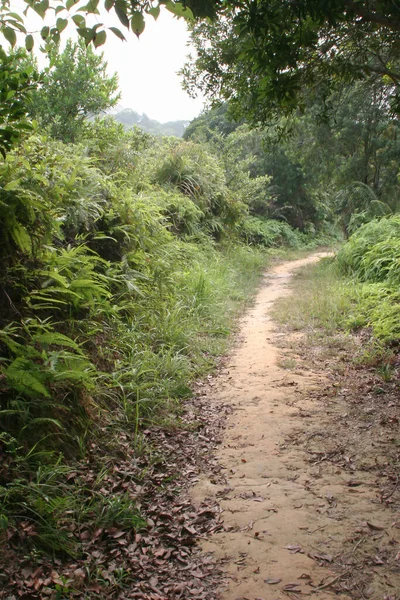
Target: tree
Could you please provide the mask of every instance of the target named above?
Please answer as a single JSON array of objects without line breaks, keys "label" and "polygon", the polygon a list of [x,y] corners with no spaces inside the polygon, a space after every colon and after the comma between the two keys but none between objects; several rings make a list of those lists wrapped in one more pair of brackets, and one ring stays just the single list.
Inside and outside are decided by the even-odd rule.
[{"label": "tree", "polygon": [[117,74],[109,77],[106,72],[107,63],[103,61],[103,54],[99,55],[95,54],[91,47],[86,48],[83,42],[75,44],[68,40],[65,49],[60,53],[57,48],[50,53],[50,67],[42,74],[40,87],[33,95],[31,113],[36,118],[44,125],[48,125],[53,136],[65,142],[74,142],[83,128],[88,117],[97,115],[115,105],[119,99]]},{"label": "tree", "polygon": [[[43,27],[40,34],[47,48],[59,40],[64,30],[72,22],[87,45],[101,46],[105,42],[108,31],[125,40],[122,30],[100,22],[100,7],[116,15],[124,28],[139,36],[145,30],[145,16],[150,15],[156,19],[162,6],[193,24],[193,37],[198,55],[184,71],[187,90],[193,93],[199,88],[212,99],[228,99],[237,117],[245,117],[253,123],[266,122],[272,114],[283,111],[290,112],[304,104],[304,90],[324,89],[327,97],[337,82],[347,82],[368,78],[379,80],[385,85],[387,101],[395,112],[400,113],[400,63],[398,36],[400,29],[400,5],[392,0],[214,0],[139,0],[131,2],[126,0],[62,0],[23,0],[27,7],[43,17],[54,14],[54,23]],[[34,38],[26,29],[24,17],[10,10],[10,0],[3,0],[0,10],[0,32],[11,45],[15,45],[18,31],[26,34],[25,43],[27,50],[33,49]]]},{"label": "tree", "polygon": [[301,230],[308,230],[310,225],[318,227],[325,216],[320,213],[317,202],[306,186],[306,173],[299,161],[299,156],[290,148],[297,145],[298,140],[293,132],[290,138],[277,140],[271,139],[266,129],[250,129],[247,124],[240,124],[227,120],[227,106],[222,106],[217,109],[212,109],[194,120],[188,128],[186,138],[207,143],[224,165],[228,185],[249,208],[250,214],[259,217],[284,221]]},{"label": "tree", "polygon": [[2,0],[0,7],[0,33],[13,47],[17,41],[17,33],[25,34],[25,45],[27,50],[32,50],[34,43],[34,36],[26,28],[26,16],[30,9],[44,19],[51,16],[55,19],[52,24],[43,26],[40,33],[46,45],[59,42],[62,34],[67,27],[71,24],[75,27],[77,32],[84,40],[88,46],[91,42],[96,47],[103,45],[107,38],[107,32],[110,31],[120,39],[125,41],[125,36],[121,29],[114,26],[108,26],[99,20],[100,8],[115,14],[124,28],[132,31],[138,38],[145,29],[145,15],[150,15],[157,20],[161,4],[169,11],[178,17],[183,17],[192,22],[195,17],[214,16],[220,0],[190,0],[183,2],[175,2],[171,0],[139,0],[135,1],[121,0],[59,0],[23,0],[17,10],[11,5],[11,0]]},{"label": "tree", "polygon": [[21,51],[7,55],[0,45],[0,153],[4,156],[7,151],[18,141],[25,132],[32,131],[32,127],[26,115],[31,90],[34,88],[37,77],[37,74],[32,66],[22,65],[21,60],[25,58],[25,53]]},{"label": "tree", "polygon": [[253,123],[267,122],[275,113],[291,113],[305,102],[304,90],[315,90],[328,96],[338,82],[348,82],[368,78],[381,81],[386,89],[387,100],[395,111],[400,112],[400,98],[398,85],[400,80],[399,55],[400,7],[389,0],[364,0],[356,3],[349,0],[331,0],[324,2],[313,0],[247,0],[243,3],[235,2],[225,4],[226,10],[215,21],[197,23],[193,28],[192,38],[196,49],[196,56],[183,70],[186,89],[194,96],[199,89],[213,100],[229,100],[236,118],[244,116]]}]

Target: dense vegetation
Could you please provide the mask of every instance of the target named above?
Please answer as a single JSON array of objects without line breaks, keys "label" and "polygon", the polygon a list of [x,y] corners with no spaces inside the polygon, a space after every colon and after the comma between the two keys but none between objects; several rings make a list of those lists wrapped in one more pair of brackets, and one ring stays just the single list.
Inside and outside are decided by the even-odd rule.
[{"label": "dense vegetation", "polygon": [[192,39],[196,52],[184,71],[187,89],[195,96],[199,89],[213,100],[229,100],[235,116],[244,117],[255,125],[269,122],[272,117],[290,113],[305,106],[308,96],[317,92],[326,98],[343,83],[373,82],[385,87],[388,103],[396,113],[400,111],[398,91],[399,76],[398,63],[399,59],[398,34],[400,27],[400,8],[389,0],[363,0],[356,2],[349,0],[332,0],[325,2],[310,0],[300,0],[295,3],[288,0],[268,0],[241,2],[232,0],[211,3],[216,13],[214,19],[195,22],[192,28]]},{"label": "dense vegetation", "polygon": [[[132,495],[104,493],[104,479],[128,439],[136,457],[147,451],[142,431],[149,427],[178,427],[182,400],[191,394],[191,383],[211,370],[224,347],[235,314],[249,295],[267,261],[267,250],[284,246],[299,247],[312,240],[282,220],[271,220],[267,210],[261,210],[260,217],[249,215],[253,189],[269,184],[269,177],[252,178],[248,172],[246,155],[236,161],[234,172],[218,149],[192,140],[153,137],[138,129],[126,131],[111,118],[92,118],[108,99],[79,84],[87,69],[114,95],[115,80],[104,77],[104,63],[80,45],[68,44],[63,53],[55,52],[49,70],[37,76],[41,83],[30,95],[30,109],[41,126],[32,134],[19,136],[0,164],[1,197],[0,338],[0,428],[0,509],[2,534],[7,535],[13,552],[23,561],[23,552],[29,552],[32,560],[43,552],[71,559],[89,559],[83,547],[82,533],[115,528],[130,529],[143,526],[143,518]],[[15,78],[35,67],[21,51]],[[44,587],[55,591],[60,584],[58,578]],[[62,117],[62,96],[71,109]],[[259,207],[265,202],[262,193],[257,200]]]},{"label": "dense vegetation", "polygon": [[362,328],[370,328],[372,334],[377,341],[394,346],[398,345],[400,338],[400,316],[399,312],[400,302],[399,288],[400,278],[399,246],[400,234],[400,220],[398,215],[392,217],[370,222],[355,232],[339,253],[337,257],[337,262],[340,272],[349,278],[353,279],[356,283],[351,289],[352,306],[349,312],[347,324],[355,329]]},{"label": "dense vegetation", "polygon": [[[224,95],[231,101],[204,113],[184,130],[184,139],[153,136],[137,128],[127,130],[113,119],[98,116],[118,101],[117,79],[106,75],[104,59],[89,46],[69,42],[62,53],[56,43],[67,22],[60,16],[55,28],[43,27],[42,34],[51,61],[42,73],[24,50],[1,51],[0,172],[0,427],[0,536],[9,539],[8,552],[37,561],[44,551],[57,559],[89,558],[82,535],[144,527],[144,521],[135,497],[123,486],[115,493],[104,489],[117,458],[129,451],[136,462],[145,452],[157,462],[143,435],[151,426],[166,429],[180,426],[182,400],[190,396],[193,382],[210,371],[224,348],[233,319],[253,288],[270,255],[278,248],[312,248],[331,239],[349,238],[336,261],[349,282],[345,284],[349,327],[370,328],[378,343],[396,346],[399,338],[398,297],[399,177],[400,147],[398,121],[393,112],[397,93],[387,65],[393,54],[392,33],[379,29],[366,18],[366,48],[375,34],[385,37],[383,73],[361,67],[352,71],[342,55],[310,72],[307,68],[290,94],[290,81],[279,81],[271,88],[274,73],[285,67],[289,54],[282,52],[282,64],[265,66],[265,56],[255,56],[255,65],[268,71],[260,89],[256,68],[251,98],[243,92],[240,61]],[[254,40],[260,41],[258,28],[246,30],[247,11],[238,11],[238,21],[229,21],[233,4],[209,3],[202,7],[169,2],[167,8],[177,14],[223,14],[222,20],[193,31],[201,50],[245,52]],[[325,12],[321,6],[310,15],[310,3],[305,1],[288,39],[299,44],[298,27],[306,18],[310,36],[303,59],[314,53]],[[97,2],[72,17],[82,38],[98,47],[105,41],[101,24],[90,28],[84,18],[96,14]],[[354,7],[338,10],[329,4],[330,27],[324,32],[330,40],[337,24],[351,41],[357,12]],[[145,26],[140,6],[112,3],[122,24],[140,34]],[[12,46],[16,43],[15,30],[25,31],[23,20],[3,4],[0,29]],[[58,599],[71,590],[58,576],[43,586]],[[305,86],[304,76],[318,82],[322,71],[330,74],[332,86]],[[293,3],[272,3],[274,23]],[[200,51],[197,68],[209,74],[206,57]],[[288,100],[278,115],[276,101],[283,94]],[[33,4],[36,12],[46,14],[47,3]],[[27,33],[25,46],[30,51],[34,39]],[[261,115],[254,113],[254,105],[265,107]],[[97,572],[93,571],[86,579],[96,582]],[[222,73],[226,55],[219,54]],[[152,5],[143,9],[156,16]],[[208,47],[210,34],[217,46]],[[79,7],[68,1],[67,10]],[[236,34],[240,43],[232,49]]]},{"label": "dense vegetation", "polygon": [[[190,393],[189,382],[209,369],[229,326],[230,301],[244,297],[239,280],[243,273],[255,272],[264,264],[260,251],[222,244],[223,227],[241,217],[240,207],[224,195],[222,174],[206,168],[198,182],[215,188],[197,192],[196,201],[180,192],[177,185],[193,184],[195,172],[187,179],[161,187],[170,165],[159,163],[158,151],[165,157],[166,146],[150,146],[156,157],[150,158],[149,149],[125,171],[115,170],[107,175],[108,159],[100,170],[96,164],[96,149],[91,150],[93,158],[86,158],[86,147],[67,145],[34,135],[7,157],[2,166],[2,208],[1,339],[2,357],[1,399],[2,449],[8,455],[7,470],[2,473],[1,501],[12,526],[22,517],[34,520],[36,543],[48,549],[76,552],[74,541],[59,535],[58,528],[70,507],[54,485],[63,474],[62,457],[83,458],[88,443],[105,427],[126,423],[136,431],[142,425],[173,414],[176,401]],[[143,142],[141,135],[125,137],[126,146],[113,149],[133,155]],[[222,239],[219,251],[215,246],[214,237]],[[123,139],[122,127],[114,132]],[[49,500],[43,504],[43,493]]]},{"label": "dense vegetation", "polygon": [[[339,226],[346,237],[362,224],[373,218],[397,211],[399,199],[398,160],[400,149],[398,120],[389,112],[385,88],[376,84],[360,82],[353,85],[344,85],[325,100],[318,96],[311,98],[304,113],[298,113],[289,120],[284,117],[271,122],[268,127],[252,130],[245,124],[230,120],[228,107],[224,105],[194,120],[185,131],[184,137],[205,143],[223,156],[231,185],[235,186],[247,200],[252,215],[284,220],[304,231],[332,230],[332,225]],[[330,116],[324,111],[328,101],[330,109]]]}]

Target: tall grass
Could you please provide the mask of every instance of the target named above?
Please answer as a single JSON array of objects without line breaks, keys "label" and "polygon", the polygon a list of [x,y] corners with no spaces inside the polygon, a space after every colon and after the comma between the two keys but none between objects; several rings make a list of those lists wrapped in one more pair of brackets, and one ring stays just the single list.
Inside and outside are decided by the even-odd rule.
[{"label": "tall grass", "polygon": [[295,273],[293,283],[293,295],[280,299],[273,309],[274,317],[279,323],[286,326],[292,331],[306,331],[310,335],[322,333],[329,336],[335,335],[340,330],[344,331],[346,327],[346,317],[351,311],[353,304],[353,287],[340,277],[332,258],[324,258],[316,265],[308,265],[300,269]]},{"label": "tall grass", "polygon": [[340,272],[360,283],[355,289],[354,300],[354,308],[348,323],[353,327],[367,327],[371,329],[376,339],[385,344],[397,344],[400,339],[400,296],[399,292],[400,276],[400,217],[397,215],[372,222],[360,228],[347,242],[337,256],[337,264]]},{"label": "tall grass", "polygon": [[[47,551],[78,553],[77,538],[63,532],[67,518],[94,521],[90,506],[120,527],[140,521],[133,503],[120,498],[121,507],[102,502],[95,491],[77,495],[68,483],[68,474],[76,461],[84,460],[92,443],[97,444],[101,435],[104,446],[112,448],[117,430],[127,429],[139,453],[142,427],[149,424],[179,422],[180,402],[190,395],[192,382],[212,369],[218,355],[225,351],[235,316],[251,294],[267,261],[267,251],[239,243],[235,230],[235,219],[244,215],[233,211],[234,203],[213,195],[213,211],[202,211],[169,180],[167,191],[156,186],[133,190],[131,177],[110,178],[108,169],[100,170],[79,146],[73,147],[35,137],[0,164],[0,174],[3,184],[0,210],[3,244],[0,250],[0,393],[0,452],[7,457],[7,469],[0,470],[0,525],[18,528],[25,518],[35,526],[34,544]],[[214,175],[213,164],[205,159],[201,193],[207,201],[207,177]],[[209,223],[217,216],[222,228],[217,237]]]},{"label": "tall grass", "polygon": [[278,322],[293,330],[305,331],[319,339],[324,337],[326,346],[335,344],[334,337],[339,333],[345,334],[363,332],[363,344],[357,353],[357,359],[380,367],[385,373],[390,369],[399,347],[400,337],[400,216],[378,219],[359,228],[340,250],[335,259],[325,259],[316,265],[306,267],[294,277],[294,295],[283,299],[275,306],[275,316]]}]

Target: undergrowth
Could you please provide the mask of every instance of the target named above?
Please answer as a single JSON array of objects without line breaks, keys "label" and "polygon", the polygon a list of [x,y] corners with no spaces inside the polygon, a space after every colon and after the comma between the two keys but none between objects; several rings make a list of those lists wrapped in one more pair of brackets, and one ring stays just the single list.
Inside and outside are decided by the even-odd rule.
[{"label": "undergrowth", "polygon": [[275,309],[275,316],[278,321],[293,330],[302,330],[315,337],[328,337],[324,340],[329,345],[337,333],[358,335],[360,342],[355,356],[355,360],[375,366],[387,377],[397,361],[398,346],[400,338],[400,295],[399,291],[400,275],[399,263],[400,249],[399,235],[400,221],[398,215],[370,222],[359,229],[340,250],[335,258],[322,260],[319,264],[306,267],[298,272],[294,279],[294,289],[295,299],[290,297],[280,300]]},{"label": "undergrowth", "polygon": [[285,325],[292,331],[305,331],[310,335],[319,335],[322,331],[324,335],[334,335],[338,330],[345,330],[346,316],[352,308],[352,296],[347,283],[341,279],[331,258],[325,258],[315,265],[307,265],[296,271],[293,277],[294,297],[290,296],[280,299],[273,309],[274,316],[278,322]]},{"label": "undergrowth", "polygon": [[[115,167],[116,156],[108,146],[114,169],[96,160],[97,146],[91,147],[92,159],[85,148],[33,137],[1,163],[0,233],[3,243],[0,252],[0,395],[0,527],[18,547],[73,556],[80,555],[79,533],[82,527],[140,527],[143,521],[133,499],[120,493],[111,499],[103,494],[101,480],[89,490],[74,475],[77,463],[85,464],[93,446],[108,459],[120,452],[120,432],[127,431],[138,455],[150,451],[141,434],[148,425],[179,426],[181,401],[191,395],[191,383],[214,368],[217,356],[224,352],[235,316],[251,294],[267,261],[266,248],[242,244],[235,227],[246,214],[242,204],[231,196],[215,163],[205,156],[196,180],[193,144],[188,149],[190,160],[178,153],[183,174],[176,174],[176,163],[165,163],[158,182],[151,181],[154,169],[139,165],[139,154],[134,154],[135,137],[129,134],[125,150],[136,165],[119,156],[120,172]],[[139,134],[136,148],[142,152],[146,142]],[[173,164],[175,180],[168,178],[169,165]],[[103,469],[97,459],[93,469]],[[143,169],[140,184],[137,169]]]}]

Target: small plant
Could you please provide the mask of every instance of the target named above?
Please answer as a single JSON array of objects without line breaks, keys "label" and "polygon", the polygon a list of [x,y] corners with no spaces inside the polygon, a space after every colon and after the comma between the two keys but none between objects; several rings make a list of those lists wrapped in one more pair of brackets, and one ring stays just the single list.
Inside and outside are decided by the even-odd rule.
[{"label": "small plant", "polygon": [[287,370],[292,370],[296,369],[297,365],[297,361],[293,358],[287,357],[282,357],[277,361],[277,365],[281,368]]}]

